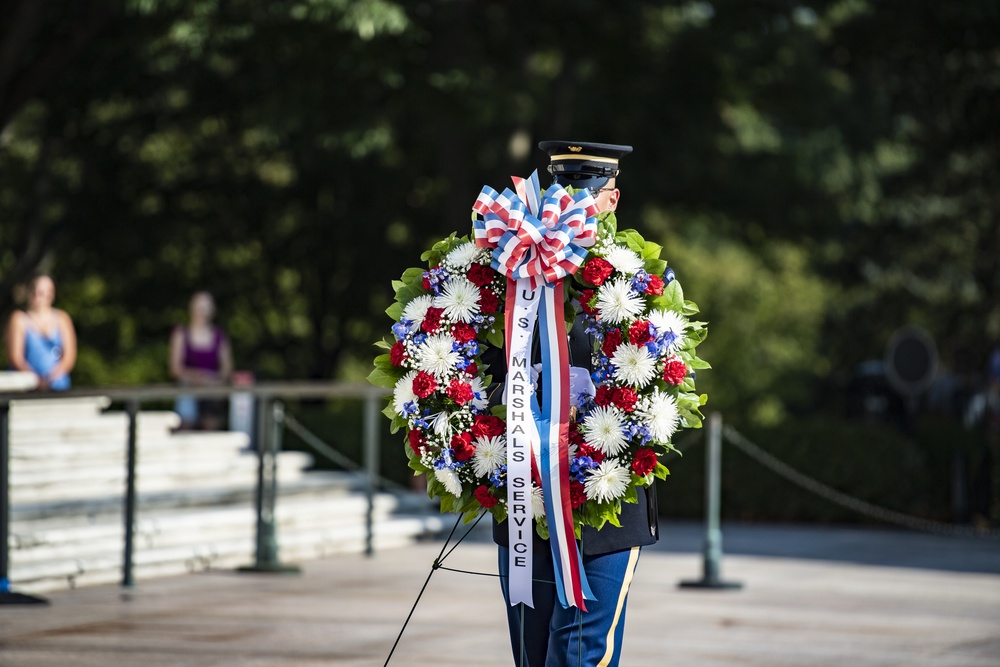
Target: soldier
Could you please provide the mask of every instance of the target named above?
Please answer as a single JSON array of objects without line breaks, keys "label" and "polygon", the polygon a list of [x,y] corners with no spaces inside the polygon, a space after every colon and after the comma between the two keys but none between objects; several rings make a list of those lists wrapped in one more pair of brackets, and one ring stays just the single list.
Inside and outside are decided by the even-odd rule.
[{"label": "soldier", "polygon": [[[550,546],[535,535],[533,571],[533,607],[510,605],[508,582],[508,527],[494,522],[494,540],[499,546],[500,581],[507,607],[508,622],[515,664],[527,667],[616,666],[620,660],[627,596],[641,547],[657,542],[658,536],[655,489],[638,488],[638,504],[622,503],[621,529],[607,524],[600,530],[584,526],[579,544],[585,574],[596,600],[586,602],[587,613],[572,607],[564,609],[557,598]],[[549,171],[555,183],[577,189],[590,189],[600,211],[616,211],[620,194],[617,185],[620,159],[633,150],[630,146],[581,142],[543,141],[538,146],[550,155]],[[579,318],[569,336],[571,364],[591,370],[591,341]],[[501,352],[490,358],[495,382],[503,383],[505,375]]]}]

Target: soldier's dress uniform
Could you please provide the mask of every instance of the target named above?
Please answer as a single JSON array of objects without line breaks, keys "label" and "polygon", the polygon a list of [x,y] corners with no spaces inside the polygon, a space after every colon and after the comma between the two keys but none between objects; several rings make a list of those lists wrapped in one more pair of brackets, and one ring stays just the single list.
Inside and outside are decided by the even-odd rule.
[{"label": "soldier's dress uniform", "polygon": [[[628,591],[642,547],[658,540],[657,505],[654,487],[637,489],[637,504],[621,503],[620,528],[607,524],[600,530],[584,526],[579,542],[584,571],[596,600],[586,602],[587,612],[581,613],[574,607],[564,609],[557,599],[550,545],[535,534],[533,548],[533,607],[510,605],[508,585],[508,526],[493,521],[493,537],[499,547],[498,560],[515,665],[530,667],[614,667],[619,664]],[[595,194],[619,174],[618,160],[633,149],[629,146],[578,142],[542,141],[538,147],[550,154],[549,171],[557,184],[591,189]],[[569,335],[570,364],[591,370],[592,342],[579,317]],[[503,350],[492,349],[483,354],[495,381],[502,386],[506,373]]]}]

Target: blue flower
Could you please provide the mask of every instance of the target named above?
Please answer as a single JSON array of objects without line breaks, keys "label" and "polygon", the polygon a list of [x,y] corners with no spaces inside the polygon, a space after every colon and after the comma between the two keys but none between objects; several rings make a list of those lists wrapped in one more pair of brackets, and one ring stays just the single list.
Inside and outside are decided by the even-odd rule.
[{"label": "blue flower", "polygon": [[650,275],[645,271],[641,269],[633,276],[630,282],[632,290],[633,291],[639,294],[644,294],[650,282]]},{"label": "blue flower", "polygon": [[408,417],[417,415],[419,412],[419,407],[415,401],[407,401],[404,405],[403,415]]},{"label": "blue flower", "polygon": [[670,268],[668,268],[663,276],[664,284],[668,284],[675,279],[675,275],[674,271]]},{"label": "blue flower", "polygon": [[588,456],[581,456],[574,458],[570,466],[570,476],[580,483],[584,483],[586,480],[586,471],[599,466]]},{"label": "blue flower", "polygon": [[404,338],[409,332],[413,321],[404,319],[399,322],[394,324],[391,329],[397,340]]},{"label": "blue flower", "polygon": [[503,464],[493,471],[489,477],[490,482],[494,487],[499,488],[506,486],[506,481],[507,465]]},{"label": "blue flower", "polygon": [[427,339],[427,335],[424,333],[417,333],[413,338],[413,343],[416,345],[423,345]]}]

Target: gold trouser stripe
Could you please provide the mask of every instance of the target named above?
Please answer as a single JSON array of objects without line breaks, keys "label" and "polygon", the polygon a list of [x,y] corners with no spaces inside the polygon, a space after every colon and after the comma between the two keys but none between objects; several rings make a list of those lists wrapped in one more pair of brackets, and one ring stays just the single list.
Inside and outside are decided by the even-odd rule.
[{"label": "gold trouser stripe", "polygon": [[553,155],[550,157],[550,161],[563,160],[584,160],[608,163],[617,165],[619,161],[618,159],[582,154],[561,154],[559,155]]},{"label": "gold trouser stripe", "polygon": [[626,598],[628,593],[640,552],[640,547],[631,547],[629,561],[625,573],[619,595],[617,606],[614,617],[607,636],[607,648],[605,654],[597,665],[597,667],[607,667],[610,663],[614,655],[615,649],[615,635],[617,626],[623,610]]}]

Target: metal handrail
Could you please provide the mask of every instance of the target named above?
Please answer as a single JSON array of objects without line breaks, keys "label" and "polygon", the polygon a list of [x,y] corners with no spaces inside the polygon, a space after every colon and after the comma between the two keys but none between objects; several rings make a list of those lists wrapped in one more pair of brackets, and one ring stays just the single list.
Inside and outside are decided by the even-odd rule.
[{"label": "metal handrail", "polygon": [[0,392],[0,601],[38,601],[11,591],[9,577],[9,533],[10,519],[9,484],[9,415],[11,402],[28,402],[77,398],[105,398],[125,403],[127,419],[127,479],[123,501],[125,538],[121,586],[128,588],[134,587],[133,562],[134,529],[136,522],[136,498],[135,475],[137,459],[137,419],[142,403],[172,399],[181,395],[199,398],[222,398],[237,394],[251,394],[257,398],[256,438],[258,462],[256,497],[257,529],[255,562],[243,570],[273,572],[292,570],[279,561],[274,521],[277,486],[276,461],[280,446],[283,407],[280,398],[351,398],[364,400],[363,429],[365,467],[367,473],[366,554],[373,554],[373,520],[375,485],[378,479],[378,421],[379,403],[385,391],[366,383],[314,381],[258,382],[252,385],[184,386],[162,384],[139,386],[121,386],[73,389],[65,392]]}]

